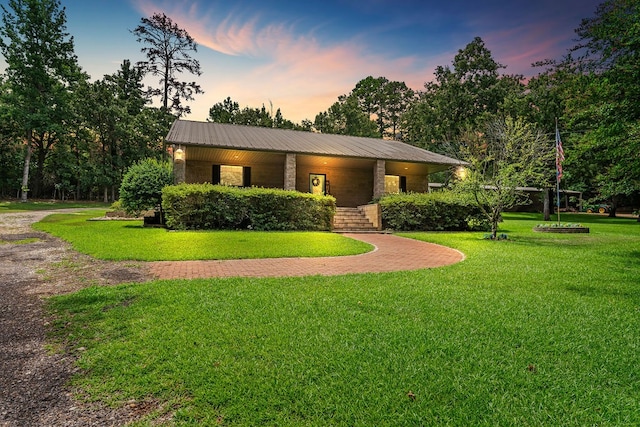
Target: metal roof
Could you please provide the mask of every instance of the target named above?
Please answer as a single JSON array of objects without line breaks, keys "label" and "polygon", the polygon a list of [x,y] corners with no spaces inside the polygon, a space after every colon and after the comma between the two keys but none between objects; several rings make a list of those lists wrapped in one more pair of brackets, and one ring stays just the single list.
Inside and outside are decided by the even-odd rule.
[{"label": "metal roof", "polygon": [[447,165],[456,165],[465,164],[462,161],[432,152],[401,142],[381,139],[317,133],[291,130],[183,120],[175,120],[166,138],[169,144],[192,145],[219,148],[330,156],[361,158]]}]

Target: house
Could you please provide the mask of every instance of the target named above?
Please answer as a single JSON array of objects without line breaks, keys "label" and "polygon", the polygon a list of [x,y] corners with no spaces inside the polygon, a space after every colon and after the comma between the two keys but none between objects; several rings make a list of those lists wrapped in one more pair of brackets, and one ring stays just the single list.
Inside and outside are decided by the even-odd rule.
[{"label": "house", "polygon": [[464,164],[458,160],[431,152],[402,142],[378,139],[268,128],[182,120],[175,120],[166,138],[166,142],[174,147],[174,169],[177,182],[197,183],[208,182],[215,184],[277,188],[334,196],[338,207],[355,207],[366,204],[387,192],[409,191],[416,192],[427,192],[429,188],[429,174]]}]

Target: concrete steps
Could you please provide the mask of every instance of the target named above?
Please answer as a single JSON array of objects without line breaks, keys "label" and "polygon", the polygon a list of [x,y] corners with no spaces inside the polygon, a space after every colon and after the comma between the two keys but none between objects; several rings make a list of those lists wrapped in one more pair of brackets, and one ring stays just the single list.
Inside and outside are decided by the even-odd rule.
[{"label": "concrete steps", "polygon": [[336,213],[333,220],[333,232],[376,232],[378,231],[375,225],[367,219],[367,218],[361,210],[357,208],[352,208],[338,207],[336,209]]}]

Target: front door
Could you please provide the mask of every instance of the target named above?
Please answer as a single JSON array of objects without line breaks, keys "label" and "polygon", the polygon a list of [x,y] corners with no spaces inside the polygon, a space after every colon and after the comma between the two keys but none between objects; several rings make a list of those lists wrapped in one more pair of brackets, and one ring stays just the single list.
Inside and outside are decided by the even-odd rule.
[{"label": "front door", "polygon": [[313,173],[309,175],[309,183],[310,193],[317,195],[326,195],[326,174],[315,174]]}]

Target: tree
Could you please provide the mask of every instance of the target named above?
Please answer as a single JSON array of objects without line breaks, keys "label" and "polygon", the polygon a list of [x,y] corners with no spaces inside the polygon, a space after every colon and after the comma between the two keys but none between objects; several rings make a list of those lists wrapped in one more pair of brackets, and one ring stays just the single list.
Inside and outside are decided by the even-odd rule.
[{"label": "tree", "polygon": [[368,114],[362,111],[355,96],[343,96],[339,97],[338,102],[334,103],[329,109],[316,115],[314,123],[314,127],[320,132],[330,134],[336,134],[367,137],[380,137],[376,123],[369,118]]},{"label": "tree", "polygon": [[419,100],[411,104],[406,114],[402,118],[403,140],[439,152],[445,152],[441,144],[457,141],[465,128],[479,126],[488,116],[501,112],[505,98],[514,93],[522,93],[524,89],[521,83],[522,76],[500,74],[500,70],[506,68],[494,60],[491,53],[481,38],[476,37],[472,42],[457,52],[451,66],[437,66],[435,73],[435,81],[426,83],[424,91],[419,94]]},{"label": "tree", "polygon": [[383,136],[389,136],[393,139],[398,139],[398,132],[400,125],[400,121],[402,114],[404,114],[415,99],[415,94],[413,90],[407,87],[404,82],[391,81],[384,87],[384,96],[385,118],[387,123],[387,127],[391,127],[391,132],[387,131]]},{"label": "tree", "polygon": [[399,120],[402,113],[404,113],[413,99],[414,95],[413,90],[409,89],[404,82],[394,81],[390,81],[385,77],[376,77],[369,76],[357,83],[355,87],[349,95],[357,99],[361,111],[365,113],[370,120],[374,119],[378,126],[378,132],[381,138],[386,136],[396,139]]},{"label": "tree", "polygon": [[480,132],[469,127],[463,134],[460,144],[462,159],[469,163],[466,167],[466,176],[455,183],[455,189],[471,196],[482,213],[491,225],[491,239],[497,239],[498,225],[504,210],[529,202],[527,196],[517,188],[522,187],[539,185],[545,178],[546,163],[553,154],[553,145],[543,133],[533,125],[520,119],[509,118],[503,119],[491,119]]},{"label": "tree", "polygon": [[7,90],[2,93],[6,105],[10,106],[10,117],[22,130],[26,145],[22,184],[22,200],[26,202],[29,189],[29,173],[33,151],[36,151],[37,166],[34,192],[38,194],[43,178],[45,160],[53,146],[64,132],[65,119],[72,94],[76,83],[86,78],[79,68],[74,52],[73,38],[66,32],[66,20],[65,11],[57,0],[8,0],[9,10],[2,5],[3,16],[0,31],[0,48],[7,64],[6,77]]},{"label": "tree", "polygon": [[[22,148],[23,147],[20,128],[12,119],[10,115],[10,106],[3,104],[2,100],[3,96],[0,95],[0,169],[2,172],[0,175],[0,197],[4,197],[10,194],[15,194],[20,188],[21,173],[20,166],[21,162],[24,157]],[[7,89],[0,79],[0,93],[4,93]]]},{"label": "tree", "polygon": [[[559,63],[553,60],[546,60],[535,63],[534,66],[546,68],[537,75],[529,79],[524,92],[515,92],[508,94],[504,101],[503,111],[513,117],[519,117],[535,125],[547,135],[555,135],[555,124],[557,118],[561,125],[561,131],[566,130],[566,121],[565,114],[568,89],[576,77],[575,68],[571,62]],[[555,167],[552,161],[548,166],[547,178],[542,187],[544,200],[543,209],[544,221],[551,220],[552,199],[555,192],[556,182]],[[573,166],[566,171],[565,179],[580,173],[579,169]],[[571,151],[571,139],[565,139],[563,134],[563,140],[567,148]],[[577,188],[574,183],[572,189],[586,191],[587,187]]]},{"label": "tree", "polygon": [[174,113],[179,117],[190,112],[190,107],[182,102],[194,100],[194,95],[204,93],[200,86],[195,82],[185,82],[178,79],[177,75],[184,72],[199,76],[202,74],[199,61],[191,56],[191,52],[197,52],[197,45],[193,38],[163,13],[155,13],[149,18],[141,18],[141,24],[132,31],[138,41],[146,45],[140,50],[147,56],[147,61],[142,61],[137,64],[148,73],[159,78],[160,88],[149,88],[149,95],[154,96],[160,96],[163,111]]},{"label": "tree", "polygon": [[66,121],[67,131],[54,146],[46,163],[47,177],[56,194],[63,198],[72,193],[77,198],[102,196],[103,201],[116,200],[122,178],[128,167],[139,160],[150,157],[161,159],[163,155],[163,139],[175,117],[159,109],[145,106],[148,101],[143,90],[142,73],[126,59],[116,72],[105,76],[100,80],[79,84],[74,94]]},{"label": "tree", "polygon": [[140,66],[133,66],[130,60],[124,59],[119,69],[115,74],[109,75],[105,75],[103,80],[113,85],[115,89],[115,97],[121,102],[126,105],[126,109],[129,115],[136,115],[150,102],[144,91],[144,86],[142,82],[145,72]]},{"label": "tree", "polygon": [[260,108],[254,108],[246,107],[241,110],[238,103],[228,97],[222,102],[217,103],[210,107],[208,121],[218,123],[224,123],[250,126],[267,127],[307,131],[311,131],[311,125],[308,120],[299,125],[285,118],[279,107],[273,116],[272,111],[268,111],[264,105]]},{"label": "tree", "polygon": [[[576,141],[576,156],[567,160],[572,164],[588,163],[595,172],[589,176],[589,184],[595,187],[598,198],[609,200],[612,205],[609,216],[615,216],[619,198],[640,191],[640,138],[638,130],[640,121],[640,28],[640,3],[636,0],[607,0],[598,7],[594,16],[583,20],[576,32],[580,38],[572,53],[577,54],[577,76],[572,87],[572,95],[567,101],[567,112],[571,119],[570,126],[581,135]],[[578,178],[584,180],[584,174]]]},{"label": "tree", "polygon": [[224,123],[235,124],[237,116],[240,112],[239,104],[231,99],[232,98],[228,97],[222,102],[216,103],[210,108],[209,112],[209,116],[207,119],[207,121],[218,123]]}]

